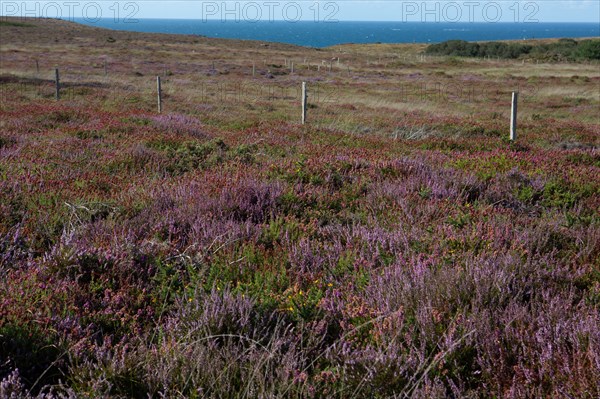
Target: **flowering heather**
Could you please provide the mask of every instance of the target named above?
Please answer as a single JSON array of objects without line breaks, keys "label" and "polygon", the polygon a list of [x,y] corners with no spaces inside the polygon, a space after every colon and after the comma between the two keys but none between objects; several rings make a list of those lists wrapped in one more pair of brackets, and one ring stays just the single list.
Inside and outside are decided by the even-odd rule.
[{"label": "flowering heather", "polygon": [[200,139],[208,137],[203,131],[201,122],[194,118],[184,115],[171,113],[162,115],[149,117],[156,127],[157,127],[162,131],[171,132],[188,135]]},{"label": "flowering heather", "polygon": [[[258,85],[268,81],[261,72],[252,78],[246,63],[258,54],[278,59],[316,57],[313,50],[278,46],[257,49],[242,41],[208,78],[206,60],[220,42],[198,37],[170,38],[169,56],[187,60],[170,66],[164,80],[166,113],[157,114],[148,79],[162,63],[164,36],[111,32],[113,43],[82,27],[81,39],[99,43],[90,52],[111,59],[111,75],[105,77],[71,50],[82,45],[67,38],[70,23],[43,19],[28,35],[42,47],[52,48],[47,63],[64,60],[92,72],[89,82],[64,76],[74,95],[57,102],[51,98],[51,84],[41,76],[39,86],[20,85],[36,52],[26,45],[6,58],[0,70],[0,285],[0,398],[260,398],[549,397],[594,398],[600,397],[600,155],[598,151],[599,124],[582,104],[597,106],[600,99],[566,100],[551,91],[526,96],[518,143],[506,142],[505,87],[532,81],[519,66],[448,59],[422,64],[406,62],[401,69],[367,62],[378,51],[389,65],[400,62],[377,47],[354,47],[340,54],[351,72],[299,69],[295,77],[273,65],[273,80],[288,88],[300,79],[334,87],[339,102],[313,101],[307,125],[297,124],[299,103],[294,99],[244,101],[196,95],[196,79],[213,79],[234,85],[249,80]],[[454,77],[488,91],[460,104],[431,99],[414,109],[398,100],[390,84],[404,77],[406,83]],[[554,78],[546,66],[532,66],[542,87],[556,87],[557,94],[591,88],[600,78],[589,64],[559,64]],[[127,55],[134,37],[144,43],[138,54]],[[17,44],[19,35],[0,26]]]}]

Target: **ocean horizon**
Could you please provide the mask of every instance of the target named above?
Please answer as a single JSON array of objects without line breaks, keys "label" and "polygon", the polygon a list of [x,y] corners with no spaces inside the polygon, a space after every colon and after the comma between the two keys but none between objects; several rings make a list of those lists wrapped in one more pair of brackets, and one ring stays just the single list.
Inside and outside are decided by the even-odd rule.
[{"label": "ocean horizon", "polygon": [[370,43],[437,43],[449,40],[484,41],[595,37],[600,37],[600,26],[595,23],[476,23],[464,22],[460,23],[343,21],[329,22],[300,21],[296,22],[284,21],[259,21],[255,22],[185,19],[141,19],[126,21],[106,18],[91,22],[82,18],[73,20],[82,24],[110,29],[142,32],[196,35],[207,37],[275,42],[318,48],[351,43],[363,44]]}]

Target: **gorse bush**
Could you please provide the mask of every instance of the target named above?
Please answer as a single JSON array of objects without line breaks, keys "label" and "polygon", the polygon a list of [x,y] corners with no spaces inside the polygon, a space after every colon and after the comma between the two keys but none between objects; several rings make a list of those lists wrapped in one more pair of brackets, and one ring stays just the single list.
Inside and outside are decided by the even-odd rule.
[{"label": "gorse bush", "polygon": [[600,40],[587,40],[579,43],[577,47],[576,54],[578,58],[597,60],[600,60]]},{"label": "gorse bush", "polygon": [[577,41],[570,39],[562,39],[556,42],[547,44],[535,44],[535,45],[512,43],[496,42],[488,42],[478,43],[459,40],[452,40],[440,43],[429,45],[426,50],[426,54],[437,55],[443,55],[465,57],[497,57],[507,59],[514,59],[524,57],[528,57],[560,61],[561,60],[600,60],[600,40],[593,39]]}]

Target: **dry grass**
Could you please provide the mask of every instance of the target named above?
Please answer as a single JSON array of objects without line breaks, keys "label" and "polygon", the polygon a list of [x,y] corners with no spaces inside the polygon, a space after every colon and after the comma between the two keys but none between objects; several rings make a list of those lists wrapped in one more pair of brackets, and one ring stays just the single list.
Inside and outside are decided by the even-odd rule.
[{"label": "dry grass", "polygon": [[[102,30],[54,20],[36,20],[28,27],[2,27],[3,42],[0,47],[2,55],[1,73],[25,78],[38,77],[49,82],[53,77],[52,69],[59,66],[64,84],[103,84],[125,88],[152,109],[152,93],[155,76],[167,74],[162,85],[166,93],[165,110],[190,109],[193,101],[206,102],[220,108],[219,96],[200,97],[197,93],[207,88],[227,87],[230,92],[235,85],[264,87],[283,92],[305,80],[309,80],[309,90],[314,93],[316,80],[329,94],[328,104],[318,104],[321,112],[337,114],[336,104],[351,104],[359,110],[358,114],[375,114],[393,124],[386,110],[435,112],[440,116],[463,117],[478,113],[506,112],[511,90],[518,90],[534,93],[536,101],[524,101],[523,114],[544,114],[549,103],[554,109],[562,98],[585,97],[590,110],[579,107],[580,103],[563,103],[565,110],[575,107],[581,120],[593,119],[593,109],[600,102],[596,90],[600,77],[595,65],[579,64],[557,64],[523,65],[518,61],[489,61],[420,56],[426,45],[411,44],[343,45],[320,50],[281,44],[267,44],[249,41],[229,41],[193,36],[152,34]],[[294,118],[297,99],[286,94],[279,97],[271,103],[287,121]],[[125,106],[118,95],[109,101],[116,106]],[[465,95],[453,98],[456,88],[465,89]],[[568,80],[575,76],[587,78],[574,84]],[[243,94],[233,108],[242,106],[245,99]],[[438,86],[445,87],[440,95],[432,95]],[[108,77],[104,76],[104,62],[108,65]],[[265,79],[264,74],[274,74],[274,79]],[[293,61],[295,70],[292,75],[289,66]],[[250,119],[261,114],[248,112]],[[254,63],[257,77],[251,76]],[[37,59],[41,73],[35,72]],[[52,52],[44,51],[50,45]],[[222,50],[226,43],[227,51]]]}]

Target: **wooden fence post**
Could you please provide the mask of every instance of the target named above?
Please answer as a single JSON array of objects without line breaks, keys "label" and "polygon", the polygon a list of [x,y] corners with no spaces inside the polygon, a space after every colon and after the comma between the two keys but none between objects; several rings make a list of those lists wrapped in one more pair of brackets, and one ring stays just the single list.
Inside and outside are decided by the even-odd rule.
[{"label": "wooden fence post", "polygon": [[515,141],[517,137],[517,119],[518,97],[518,92],[513,92],[512,95],[511,121],[510,128],[510,139],[511,141]]},{"label": "wooden fence post", "polygon": [[302,82],[302,99],[301,103],[302,109],[302,122],[303,126],[306,122],[307,104],[307,99],[306,82]]},{"label": "wooden fence post", "polygon": [[161,85],[161,81],[160,76],[157,76],[157,95],[158,109],[158,113],[161,113],[162,111],[162,98]]},{"label": "wooden fence post", "polygon": [[57,68],[55,68],[55,94],[56,100],[59,100],[60,98],[60,86],[59,73],[59,69]]}]

